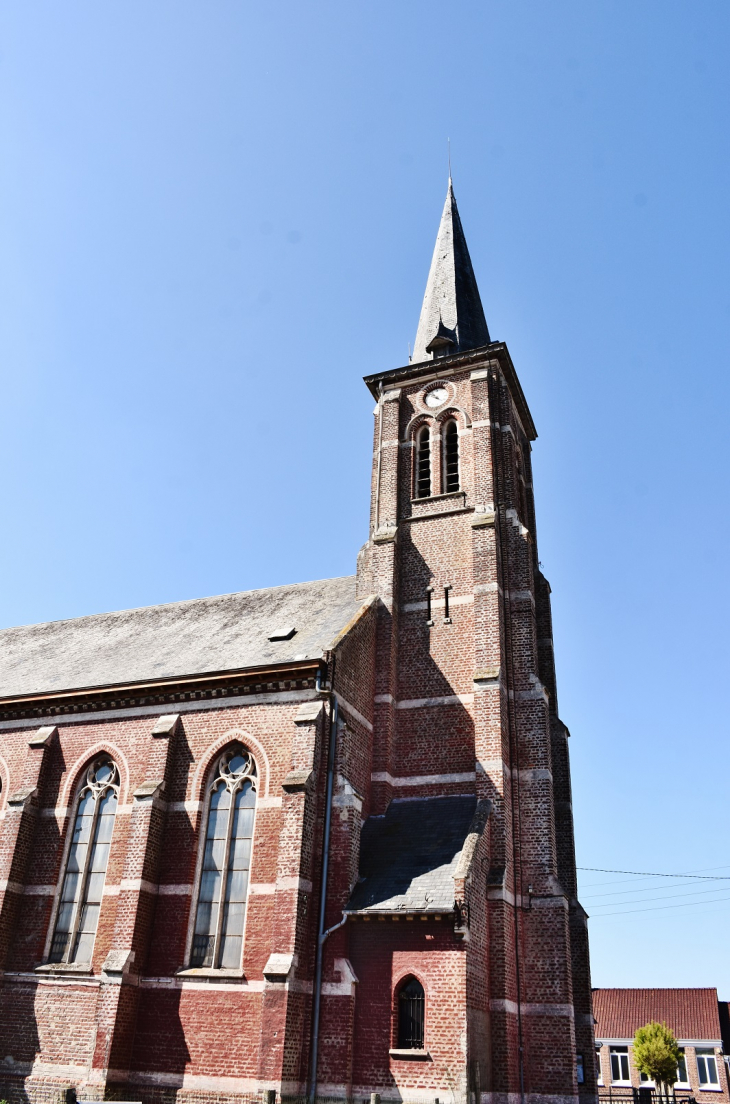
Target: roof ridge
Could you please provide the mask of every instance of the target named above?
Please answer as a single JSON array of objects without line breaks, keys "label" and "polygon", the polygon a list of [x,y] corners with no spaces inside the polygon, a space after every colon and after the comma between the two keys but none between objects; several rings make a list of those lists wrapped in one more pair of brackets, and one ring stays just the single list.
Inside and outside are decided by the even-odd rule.
[{"label": "roof ridge", "polygon": [[593,987],[593,992],[717,992],[717,985],[644,985],[638,986],[634,985],[628,986],[614,985],[597,985]]},{"label": "roof ridge", "polygon": [[303,581],[294,583],[280,584],[268,587],[252,588],[248,590],[227,592],[219,595],[209,595],[197,598],[184,599],[141,606],[128,607],[117,610],[108,610],[90,614],[83,614],[76,617],[61,618],[44,622],[33,622],[24,624],[10,625],[0,628],[0,634],[16,629],[28,629],[81,621],[148,610],[169,608],[176,606],[190,605],[197,602],[211,601],[239,596],[311,585],[317,583],[335,582],[355,578],[355,574],[343,576]]}]

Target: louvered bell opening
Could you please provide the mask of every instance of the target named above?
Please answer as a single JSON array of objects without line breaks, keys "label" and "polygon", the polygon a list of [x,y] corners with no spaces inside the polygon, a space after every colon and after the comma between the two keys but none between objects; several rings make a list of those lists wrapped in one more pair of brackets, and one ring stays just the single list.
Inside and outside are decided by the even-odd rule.
[{"label": "louvered bell opening", "polygon": [[460,490],[459,469],[459,443],[458,428],[455,421],[450,421],[445,428],[444,441],[444,492],[454,492]]},{"label": "louvered bell opening", "polygon": [[421,498],[429,497],[431,493],[431,465],[430,432],[428,427],[424,426],[419,432],[417,438],[416,493],[416,497]]}]

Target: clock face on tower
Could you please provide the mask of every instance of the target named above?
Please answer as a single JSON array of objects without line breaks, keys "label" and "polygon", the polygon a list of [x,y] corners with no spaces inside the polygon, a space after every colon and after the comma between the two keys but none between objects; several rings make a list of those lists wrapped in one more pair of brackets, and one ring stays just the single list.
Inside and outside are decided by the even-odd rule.
[{"label": "clock face on tower", "polygon": [[429,391],[426,395],[424,400],[426,405],[431,408],[435,408],[442,405],[446,402],[449,396],[448,389],[444,386],[438,386]]}]

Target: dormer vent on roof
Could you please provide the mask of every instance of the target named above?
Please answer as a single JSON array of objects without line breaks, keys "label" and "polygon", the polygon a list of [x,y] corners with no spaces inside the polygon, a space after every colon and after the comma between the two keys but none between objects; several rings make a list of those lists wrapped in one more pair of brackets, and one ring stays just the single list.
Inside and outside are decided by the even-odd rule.
[{"label": "dormer vent on roof", "polygon": [[293,638],[297,630],[292,626],[290,627],[281,627],[270,633],[268,639],[273,642],[278,641],[287,641]]},{"label": "dormer vent on roof", "polygon": [[415,363],[477,348],[491,343],[490,337],[450,178],[448,189],[431,264],[416,337],[412,359]]},{"label": "dormer vent on roof", "polygon": [[438,329],[436,334],[426,347],[426,352],[431,354],[436,359],[442,357],[447,356],[456,351],[457,343],[456,332],[446,328],[440,319]]}]

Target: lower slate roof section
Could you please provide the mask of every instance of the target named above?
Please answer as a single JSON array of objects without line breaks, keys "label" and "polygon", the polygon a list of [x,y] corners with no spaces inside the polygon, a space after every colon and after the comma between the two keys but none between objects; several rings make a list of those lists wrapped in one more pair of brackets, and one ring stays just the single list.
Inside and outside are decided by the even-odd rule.
[{"label": "lower slate roof section", "polygon": [[716,988],[669,988],[661,989],[619,988],[607,989],[599,988],[592,991],[596,1039],[631,1039],[638,1028],[653,1020],[666,1024],[679,1040],[703,1040],[720,1044],[721,1034]]},{"label": "lower slate roof section", "polygon": [[427,799],[393,800],[384,816],[374,816],[367,819],[361,831],[360,878],[354,889],[347,907],[348,913],[447,912],[454,908],[454,877],[478,804],[474,796],[454,796]]},{"label": "lower slate roof section", "polygon": [[[140,682],[279,664],[320,657],[363,605],[355,596],[355,576],[302,583],[8,629],[0,631],[0,698]],[[269,640],[284,626],[297,630],[287,639]]]}]

